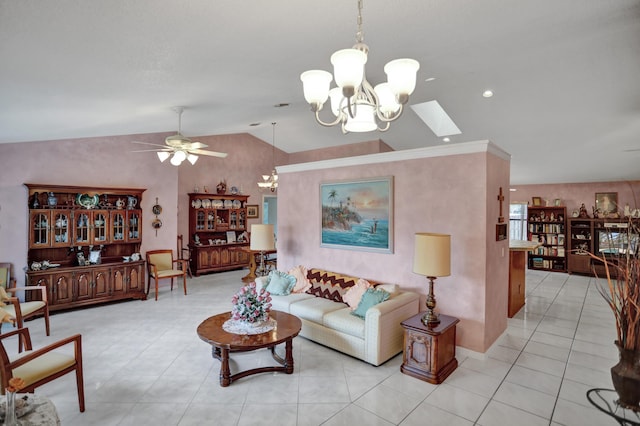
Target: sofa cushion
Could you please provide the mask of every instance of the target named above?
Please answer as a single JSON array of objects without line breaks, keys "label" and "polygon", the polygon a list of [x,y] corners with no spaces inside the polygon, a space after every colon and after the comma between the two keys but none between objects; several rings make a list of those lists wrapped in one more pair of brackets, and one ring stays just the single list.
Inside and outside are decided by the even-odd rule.
[{"label": "sofa cushion", "polygon": [[295,267],[288,271],[288,273],[296,278],[296,283],[292,291],[294,293],[304,293],[312,286],[307,277],[308,272],[306,267],[300,265]]},{"label": "sofa cushion", "polygon": [[315,296],[309,294],[303,293],[292,293],[286,296],[271,295],[272,310],[276,310],[285,312],[290,313],[290,306],[295,303],[308,299],[315,298]]},{"label": "sofa cushion", "polygon": [[381,289],[377,290],[372,288],[368,288],[364,294],[358,306],[355,311],[351,312],[351,314],[359,317],[364,319],[367,311],[370,307],[374,306],[388,299],[389,297],[389,293]]},{"label": "sofa cushion", "polygon": [[347,303],[352,311],[356,309],[363,295],[367,289],[371,287],[371,284],[367,281],[363,279],[359,279],[355,285],[349,288],[343,297],[344,302]]},{"label": "sofa cushion", "polygon": [[390,294],[389,298],[391,298],[395,296],[400,293],[400,289],[398,285],[399,284],[390,284],[386,283],[384,284],[380,284],[374,287],[377,289],[381,289],[386,291]]},{"label": "sofa cushion", "polygon": [[[322,325],[324,315],[337,310],[346,308],[346,304],[338,303],[319,297],[311,297],[311,298],[303,300],[290,304],[290,309],[289,313],[303,319]],[[285,296],[287,297],[291,297],[295,295]]]},{"label": "sofa cushion", "polygon": [[321,298],[332,300],[338,302],[344,303],[343,296],[350,287],[354,286],[358,278],[349,276],[342,275],[337,273],[318,269],[309,269],[307,276],[311,284],[311,288],[306,292]]},{"label": "sofa cushion", "polygon": [[269,273],[268,283],[265,289],[273,295],[289,295],[294,287],[296,283],[296,278],[293,276],[281,271],[274,270]]},{"label": "sofa cushion", "polygon": [[326,314],[323,318],[323,325],[333,330],[341,332],[356,337],[364,339],[365,321],[362,319],[351,314],[351,309],[347,308],[343,308]]}]

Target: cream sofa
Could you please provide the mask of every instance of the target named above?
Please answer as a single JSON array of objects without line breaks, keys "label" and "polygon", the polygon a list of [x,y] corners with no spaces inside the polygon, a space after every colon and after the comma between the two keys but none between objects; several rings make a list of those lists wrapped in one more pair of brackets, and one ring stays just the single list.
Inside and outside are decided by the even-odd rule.
[{"label": "cream sofa", "polygon": [[[272,309],[286,312],[301,318],[302,328],[300,335],[311,340],[362,360],[373,365],[378,366],[402,351],[403,347],[403,334],[402,321],[413,316],[419,312],[419,294],[400,291],[393,293],[389,299],[370,308],[366,312],[364,320],[351,314],[351,310],[347,304],[341,301],[340,295],[356,283],[359,278],[316,269],[309,269],[307,277],[314,287],[303,293],[294,293],[284,296],[272,295]],[[265,286],[266,277],[256,279],[257,287]]]}]

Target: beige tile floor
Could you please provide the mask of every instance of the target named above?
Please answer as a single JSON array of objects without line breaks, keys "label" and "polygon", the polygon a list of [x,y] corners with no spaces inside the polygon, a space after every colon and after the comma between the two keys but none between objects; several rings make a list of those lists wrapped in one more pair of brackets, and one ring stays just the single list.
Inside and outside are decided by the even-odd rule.
[{"label": "beige tile floor", "polygon": [[[57,406],[63,425],[446,425],[615,425],[615,421],[592,407],[584,395],[592,387],[611,387],[609,368],[617,362],[613,316],[598,293],[593,279],[573,275],[527,271],[527,306],[508,322],[508,329],[485,355],[458,350],[459,367],[442,385],[432,385],[400,373],[401,354],[377,368],[299,337],[294,340],[295,372],[291,375],[267,373],[241,379],[225,389],[218,385],[219,362],[211,358],[210,347],[199,339],[195,332],[197,325],[208,316],[228,310],[231,296],[241,285],[240,279],[247,271],[234,271],[189,279],[189,296],[162,286],[159,301],[130,301],[51,315],[52,336],[46,338],[41,318],[27,323],[36,347],[75,333],[82,333],[87,410],[79,414],[73,374],[37,389],[37,393],[50,397]],[[234,355],[232,368],[252,367],[270,362],[267,350]]]}]

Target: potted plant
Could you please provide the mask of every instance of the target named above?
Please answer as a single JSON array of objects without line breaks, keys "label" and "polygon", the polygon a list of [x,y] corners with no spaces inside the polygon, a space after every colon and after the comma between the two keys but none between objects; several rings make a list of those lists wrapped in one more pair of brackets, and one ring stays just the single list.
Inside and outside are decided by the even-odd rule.
[{"label": "potted plant", "polygon": [[597,286],[599,292],[604,298],[613,312],[615,319],[617,338],[615,343],[619,350],[620,358],[618,363],[610,369],[614,387],[620,398],[618,403],[623,407],[636,411],[640,411],[640,252],[640,227],[638,222],[630,219],[627,228],[617,229],[622,232],[607,232],[605,248],[600,247],[600,253],[595,254],[589,253],[591,257],[604,265],[604,281],[599,281]]}]

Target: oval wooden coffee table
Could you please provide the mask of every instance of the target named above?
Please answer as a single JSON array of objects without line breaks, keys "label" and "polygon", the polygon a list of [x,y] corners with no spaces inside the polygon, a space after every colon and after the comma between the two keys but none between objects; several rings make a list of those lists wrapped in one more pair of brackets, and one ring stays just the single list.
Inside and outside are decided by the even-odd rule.
[{"label": "oval wooden coffee table", "polygon": [[[297,317],[281,311],[270,311],[270,317],[276,320],[277,324],[273,330],[264,333],[252,335],[245,335],[228,333],[223,329],[223,325],[231,316],[230,312],[215,315],[203,321],[197,328],[197,334],[202,340],[212,345],[212,357],[221,361],[220,378],[220,385],[224,387],[228,386],[234,381],[249,375],[266,372],[283,372],[287,374],[292,374],[294,370],[294,364],[292,348],[292,339],[297,336],[301,329],[301,321]],[[270,349],[272,356],[281,366],[269,366],[245,370],[232,375],[229,366],[229,354],[235,352],[245,352],[263,348]],[[275,353],[275,346],[285,342],[285,358],[283,359]]]}]

